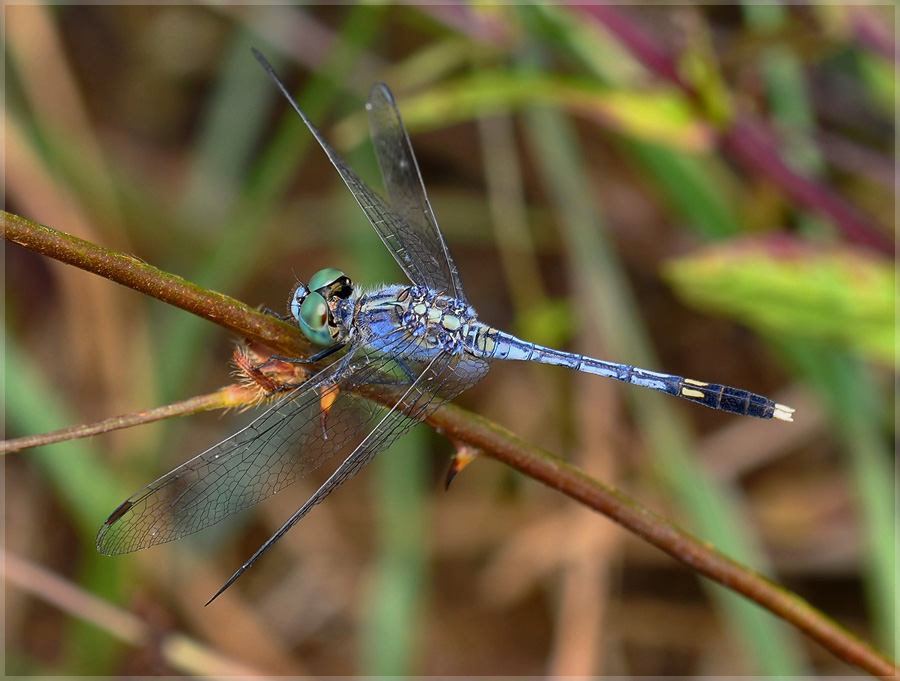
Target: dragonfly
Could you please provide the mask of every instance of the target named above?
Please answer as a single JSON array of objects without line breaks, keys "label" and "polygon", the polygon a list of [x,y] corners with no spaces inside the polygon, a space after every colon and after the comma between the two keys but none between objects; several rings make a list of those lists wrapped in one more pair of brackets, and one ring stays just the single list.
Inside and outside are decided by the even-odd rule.
[{"label": "dragonfly", "polygon": [[[228,580],[209,602],[215,600],[302,518],[407,431],[486,376],[492,360],[505,359],[556,365],[648,388],[729,413],[791,422],[794,409],[746,390],[665,374],[541,346],[483,324],[467,300],[458,270],[432,210],[410,140],[388,86],[377,82],[371,89],[366,107],[375,151],[387,192],[387,202],[368,187],[336,152],[300,108],[268,62],[256,49],[254,55],[318,142],[385,245],[411,283],[366,290],[337,269],[323,269],[293,289],[288,312],[305,336],[323,350],[307,358],[270,358],[308,367],[301,382],[275,394],[272,403],[249,425],[152,482],[120,505],[102,525],[96,543],[100,553],[111,555],[129,552],[185,537],[264,500],[336,457],[343,459],[330,476]],[[260,375],[264,362],[251,370]]]}]

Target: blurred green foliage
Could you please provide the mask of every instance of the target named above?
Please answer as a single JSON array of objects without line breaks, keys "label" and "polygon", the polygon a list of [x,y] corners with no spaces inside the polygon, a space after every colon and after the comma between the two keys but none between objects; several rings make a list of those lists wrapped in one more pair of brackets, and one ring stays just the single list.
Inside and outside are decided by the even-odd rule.
[{"label": "blurred green foliage", "polygon": [[[390,277],[383,251],[325,158],[255,64],[248,46],[262,49],[296,94],[299,104],[375,187],[362,108],[371,81],[391,84],[410,130],[435,210],[465,279],[467,295],[486,320],[540,342],[768,392],[804,396],[795,438],[745,424],[621,386],[601,399],[561,372],[499,368],[462,402],[562,454],[596,466],[718,547],[768,573],[792,579],[816,603],[870,638],[889,643],[896,629],[893,552],[898,532],[892,485],[895,278],[889,252],[865,251],[833,216],[722,143],[736,121],[748,116],[771,132],[771,148],[753,148],[763,160],[779,160],[830,198],[854,203],[865,224],[885,243],[893,239],[895,59],[893,6],[614,7],[596,5],[310,6],[17,6],[7,8],[7,209],[126,252],[247,301],[279,309],[294,280],[325,266],[340,266],[365,285]],[[102,559],[93,553],[94,531],[123,496],[234,430],[238,419],[196,419],[15,457],[8,466],[8,550],[55,571],[84,592],[140,614],[160,634],[176,631],[205,642],[218,662],[240,661],[268,674],[773,674],[849,672],[808,652],[769,615],[718,590],[712,615],[676,568],[606,539],[607,523],[589,516],[589,531],[572,525],[571,506],[488,464],[472,464],[447,495],[435,494],[450,445],[422,431],[378,471],[373,495],[357,480],[319,509],[215,608],[201,604],[280,519],[244,513],[224,530],[149,557]],[[231,340],[204,322],[9,248],[6,255],[6,433],[10,437],[145,408],[226,384]],[[19,673],[141,675],[183,670],[161,646],[137,651],[55,607],[54,594],[9,583],[7,651]],[[586,574],[601,595],[585,588],[574,610],[565,589]],[[743,457],[724,480],[705,468],[731,456]],[[303,489],[280,495],[278,513],[302,502]],[[186,570],[171,558],[202,545]],[[602,634],[582,638],[586,621]],[[487,124],[503,121],[506,138]]]},{"label": "blurred green foliage", "polygon": [[843,348],[889,367],[895,366],[895,270],[890,262],[866,252],[849,249],[819,249],[796,242],[733,241],[724,246],[714,246],[668,262],[662,272],[677,293],[686,303],[708,312],[732,318],[763,334],[827,342],[838,348]]}]

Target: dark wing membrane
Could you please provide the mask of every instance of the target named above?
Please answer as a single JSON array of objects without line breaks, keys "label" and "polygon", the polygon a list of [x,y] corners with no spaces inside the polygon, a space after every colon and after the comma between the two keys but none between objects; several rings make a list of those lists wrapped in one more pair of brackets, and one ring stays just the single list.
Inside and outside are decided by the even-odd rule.
[{"label": "dark wing membrane", "polygon": [[[380,402],[365,399],[354,393],[364,387],[370,397],[387,401],[388,394],[406,390],[423,368],[410,360],[395,361],[383,354],[359,347],[341,357],[307,381],[304,386],[286,394],[244,429],[168,473],[131,497],[118,508],[102,526],[97,538],[97,546],[101,553],[110,555],[129,552],[177,539],[209,526],[240,510],[250,507],[303,477],[336,455],[347,457],[357,450],[388,411]],[[402,357],[418,342],[404,331],[396,331],[391,354]]]},{"label": "dark wing membrane", "polygon": [[[255,55],[323,149],[373,226],[403,271],[414,284],[449,293],[457,291],[456,296],[461,297],[461,289],[453,283],[458,277],[432,215],[430,224],[423,218],[410,224],[402,212],[399,216],[389,208],[382,199],[361,180],[334,149],[329,144],[292,98],[290,94],[263,56],[254,50]],[[407,204],[402,204],[402,210],[407,211]]]},{"label": "dark wing membrane", "polygon": [[389,89],[384,83],[376,83],[371,89],[366,108],[370,124],[372,139],[391,207],[395,213],[403,219],[407,228],[383,238],[393,252],[399,251],[418,265],[418,269],[428,273],[430,288],[463,300],[464,294],[458,271],[435,218],[408,135]]},{"label": "dark wing membrane", "polygon": [[316,505],[322,502],[336,489],[351,478],[379,453],[388,447],[417,423],[427,418],[441,405],[475,384],[487,373],[489,365],[485,360],[465,354],[452,355],[448,353],[440,353],[424,366],[416,379],[401,393],[397,402],[392,409],[384,411],[377,423],[320,488],[285,522],[283,526],[264,543],[232,576],[213,597],[210,602],[220,595]]}]

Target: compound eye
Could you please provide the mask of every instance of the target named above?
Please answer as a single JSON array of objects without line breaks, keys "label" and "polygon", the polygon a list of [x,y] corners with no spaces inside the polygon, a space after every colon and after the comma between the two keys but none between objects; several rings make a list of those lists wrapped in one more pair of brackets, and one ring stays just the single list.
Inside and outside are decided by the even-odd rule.
[{"label": "compound eye", "polygon": [[349,285],[349,280],[343,272],[334,268],[326,268],[315,273],[311,278],[309,284],[309,290],[320,292],[322,288],[332,289],[343,286],[345,280]]},{"label": "compound eye", "polygon": [[329,310],[325,298],[320,294],[314,291],[306,296],[299,305],[299,312],[297,320],[301,330],[308,339],[318,345],[326,346],[331,345],[333,341],[329,325]]},{"label": "compound eye", "polygon": [[294,291],[289,302],[289,307],[290,313],[299,323],[300,319],[300,312],[302,304],[309,294],[309,289],[301,283]]}]

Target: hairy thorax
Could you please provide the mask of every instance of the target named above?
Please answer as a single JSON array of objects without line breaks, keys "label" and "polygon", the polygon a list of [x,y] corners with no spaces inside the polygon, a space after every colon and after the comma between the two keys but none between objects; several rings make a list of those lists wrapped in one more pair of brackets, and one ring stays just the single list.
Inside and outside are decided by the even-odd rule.
[{"label": "hairy thorax", "polygon": [[474,310],[468,305],[454,298],[437,294],[425,288],[415,287],[391,286],[360,297],[357,308],[357,328],[363,329],[367,336],[366,341],[370,346],[387,351],[390,345],[404,338],[413,337],[416,341],[413,353],[423,358],[434,355],[439,351],[460,352],[464,349],[466,339],[479,325]]}]

